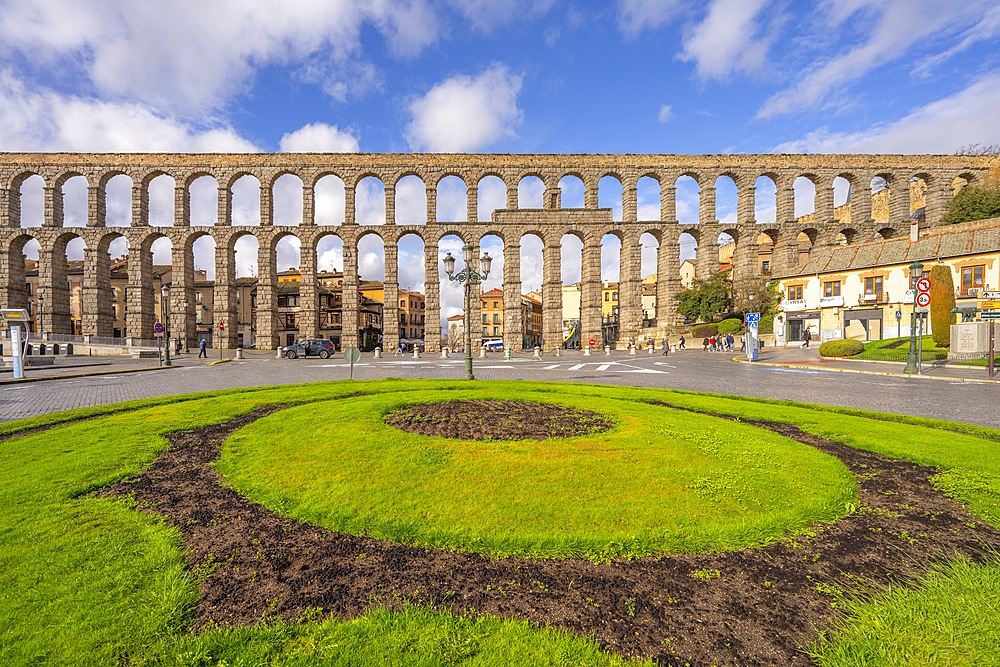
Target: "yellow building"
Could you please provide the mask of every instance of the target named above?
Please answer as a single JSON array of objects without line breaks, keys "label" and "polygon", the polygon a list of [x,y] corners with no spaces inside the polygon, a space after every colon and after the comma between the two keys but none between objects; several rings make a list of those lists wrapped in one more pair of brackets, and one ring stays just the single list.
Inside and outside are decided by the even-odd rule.
[{"label": "yellow building", "polygon": [[[853,339],[871,340],[909,336],[914,293],[910,290],[910,265],[917,261],[923,264],[922,274],[928,275],[933,265],[942,264],[951,269],[958,308],[973,314],[980,304],[979,295],[1000,288],[1000,218],[918,230],[914,223],[912,236],[851,245],[840,245],[814,252],[808,261],[777,281],[782,299],[774,325],[777,344],[798,343],[807,327],[815,340]],[[924,329],[929,334],[930,321],[928,317]]]}]

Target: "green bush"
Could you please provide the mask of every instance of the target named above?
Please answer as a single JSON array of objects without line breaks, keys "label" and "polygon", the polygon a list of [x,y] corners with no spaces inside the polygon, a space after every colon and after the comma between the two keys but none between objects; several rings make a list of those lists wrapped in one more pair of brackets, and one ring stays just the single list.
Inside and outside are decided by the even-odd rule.
[{"label": "green bush", "polygon": [[864,350],[864,344],[860,341],[848,339],[849,340],[831,340],[820,345],[819,352],[822,357],[849,357],[854,356],[860,353]]},{"label": "green bush", "polygon": [[950,339],[951,327],[955,322],[955,316],[952,312],[956,304],[954,286],[951,268],[943,264],[939,264],[932,267],[930,271],[931,289],[931,300],[930,313],[932,337],[937,347],[950,347]]},{"label": "green bush", "polygon": [[758,329],[758,333],[763,334],[773,334],[773,326],[774,316],[770,314],[766,314],[761,316]]},{"label": "green bush", "polygon": [[718,334],[735,334],[741,332],[743,328],[743,321],[738,318],[727,318],[718,323],[717,330]]},{"label": "green bush", "polygon": [[719,324],[701,324],[703,325],[698,325],[693,329],[692,336],[695,338],[703,338],[712,336],[718,333],[719,328]]}]

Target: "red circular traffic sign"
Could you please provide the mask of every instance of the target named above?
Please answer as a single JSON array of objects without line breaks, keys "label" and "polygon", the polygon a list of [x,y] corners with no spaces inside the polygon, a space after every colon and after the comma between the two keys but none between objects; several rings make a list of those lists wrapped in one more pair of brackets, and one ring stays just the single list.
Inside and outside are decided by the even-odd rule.
[{"label": "red circular traffic sign", "polygon": [[163,333],[164,331],[164,325],[160,322],[156,322],[154,325],[154,332],[157,333]]},{"label": "red circular traffic sign", "polygon": [[926,277],[920,277],[916,282],[916,287],[918,292],[929,292],[931,285],[931,281]]},{"label": "red circular traffic sign", "polygon": [[220,321],[219,326],[219,330],[222,331],[225,329],[225,323]]},{"label": "red circular traffic sign", "polygon": [[916,298],[916,302],[919,307],[926,307],[930,304],[931,300],[929,293],[925,292],[918,292]]},{"label": "red circular traffic sign", "polygon": [[591,338],[589,341],[589,345],[592,346],[596,345],[596,339]]}]

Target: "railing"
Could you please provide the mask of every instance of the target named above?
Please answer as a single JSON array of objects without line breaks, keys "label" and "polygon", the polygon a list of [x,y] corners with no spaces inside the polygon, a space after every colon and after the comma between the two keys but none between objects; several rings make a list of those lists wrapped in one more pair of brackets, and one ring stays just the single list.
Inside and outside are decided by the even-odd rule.
[{"label": "railing", "polygon": [[62,342],[83,343],[84,341],[83,336],[70,335],[64,334],[53,334],[47,334],[47,340],[54,342]]},{"label": "railing", "polygon": [[881,293],[859,295],[858,300],[858,305],[877,305],[888,304],[890,300],[888,292],[879,292]]},{"label": "railing", "polygon": [[121,346],[126,346],[126,339],[120,338],[91,336],[89,340],[90,344],[100,345]]}]

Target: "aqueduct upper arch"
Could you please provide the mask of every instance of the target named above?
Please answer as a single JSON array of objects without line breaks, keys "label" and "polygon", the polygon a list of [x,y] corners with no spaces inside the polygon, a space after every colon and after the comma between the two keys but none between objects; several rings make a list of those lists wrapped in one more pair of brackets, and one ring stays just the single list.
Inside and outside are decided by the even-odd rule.
[{"label": "aqueduct upper arch", "polygon": [[[390,295],[399,288],[395,246],[404,235],[413,234],[423,240],[427,316],[426,345],[432,351],[440,339],[440,240],[451,233],[473,243],[489,234],[499,237],[507,249],[518,250],[525,234],[543,239],[543,316],[545,341],[561,340],[560,241],[566,233],[583,239],[580,329],[584,339],[601,337],[601,239],[608,233],[622,240],[620,261],[621,331],[637,330],[642,321],[639,237],[647,232],[657,239],[657,325],[675,324],[674,298],[680,287],[678,238],[685,233],[698,240],[697,271],[702,278],[718,270],[718,257],[707,251],[725,234],[736,242],[733,263],[736,273],[758,271],[754,250],[762,232],[773,242],[773,271],[783,271],[799,261],[799,232],[805,232],[815,247],[836,243],[848,231],[853,242],[874,239],[877,234],[906,233],[918,207],[922,226],[937,226],[956,185],[985,180],[991,158],[947,155],[765,155],[258,154],[0,154],[0,241],[8,251],[0,255],[0,305],[22,308],[26,299],[21,249],[34,238],[40,246],[40,288],[51,295],[65,292],[65,271],[45,264],[65,245],[63,183],[81,175],[87,182],[86,226],[72,229],[85,243],[84,290],[85,334],[104,335],[108,328],[107,269],[108,183],[120,174],[132,179],[131,225],[114,227],[133,249],[148,249],[155,238],[167,237],[173,247],[170,317],[191,338],[194,330],[192,245],[201,236],[211,236],[216,246],[214,308],[223,318],[236,315],[233,245],[238,237],[251,233],[259,242],[258,313],[262,346],[274,346],[275,245],[282,236],[295,234],[303,250],[302,336],[311,336],[316,325],[315,248],[322,237],[335,234],[343,243],[343,344],[356,345],[358,325],[358,243],[363,235],[376,233],[385,245],[385,286]],[[148,251],[143,251],[130,274],[127,298],[129,329],[145,331],[153,317]],[[287,173],[301,180],[301,224],[274,225],[274,185]],[[397,225],[397,182],[415,175],[425,187],[425,224]],[[343,182],[343,223],[317,224],[317,184],[331,175]],[[520,274],[512,262],[505,276],[505,336],[515,341],[523,331]],[[384,185],[384,223],[374,228],[358,219],[359,182],[375,177]],[[234,219],[234,186],[247,175],[259,183],[259,225],[238,225]],[[457,177],[465,184],[466,214],[461,221],[442,220],[437,211],[438,186],[446,177]],[[192,224],[192,183],[208,175],[217,184],[215,225]],[[172,224],[150,225],[151,184],[165,175],[174,181]],[[33,176],[42,178],[42,227],[22,225],[22,186]],[[677,182],[687,176],[697,183],[697,221],[678,222]],[[721,176],[732,180],[737,190],[735,221],[719,222],[715,186]],[[502,206],[492,209],[492,220],[480,221],[480,184],[493,176],[503,183]],[[773,219],[759,219],[754,187],[762,176],[773,183]],[[536,176],[542,187],[542,208],[518,208],[520,182]],[[796,218],[796,180],[803,177],[816,186],[808,219]],[[599,206],[599,184],[609,176],[621,185],[620,210]],[[583,207],[563,208],[561,183],[566,176],[583,183]],[[55,333],[66,326],[64,315],[55,311],[59,299],[41,302],[41,321]],[[639,180],[651,179],[660,185],[658,201],[638,201]],[[834,182],[838,179],[852,186],[845,205],[835,207]],[[384,318],[388,323],[399,317],[395,300],[386,300]],[[385,346],[395,345],[391,326],[386,328]],[[872,191],[885,189],[876,212]],[[236,345],[234,329],[225,344]]]}]

